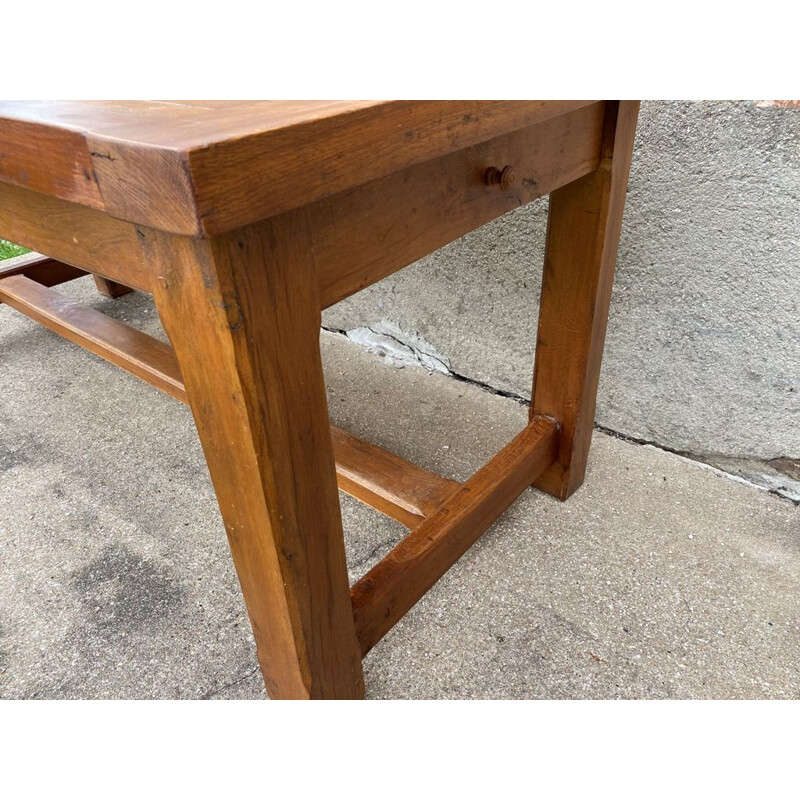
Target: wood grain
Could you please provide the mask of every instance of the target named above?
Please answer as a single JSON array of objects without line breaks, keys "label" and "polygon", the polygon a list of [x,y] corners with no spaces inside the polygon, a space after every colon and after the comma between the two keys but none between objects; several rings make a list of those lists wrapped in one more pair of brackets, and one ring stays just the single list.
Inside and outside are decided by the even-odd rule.
[{"label": "wood grain", "polygon": [[375,446],[334,427],[331,431],[335,455],[339,488],[409,527],[415,527],[426,517],[434,513],[443,502],[459,488],[459,483],[441,477],[405,460],[394,454]]},{"label": "wood grain", "polygon": [[175,237],[148,230],[143,245],[158,274],[155,294],[158,311],[176,352],[222,514],[255,637],[259,661],[271,698],[359,698],[364,690],[359,647],[354,632],[335,469],[319,345],[320,315],[307,232],[296,216],[237,231],[232,235],[209,241]]},{"label": "wood grain", "polygon": [[218,233],[271,214],[289,210],[424,161],[477,144],[581,107],[587,101],[394,101],[271,132],[269,136],[256,135],[231,141],[228,145],[193,149],[189,154],[189,166],[196,192],[199,219],[205,234]]},{"label": "wood grain", "polygon": [[120,219],[194,237],[216,235],[304,205],[427,160],[434,159],[580,108],[590,101],[402,101],[380,102],[344,101],[195,103],[85,102],[30,103],[6,102],[0,104],[0,180],[100,210]]},{"label": "wood grain", "polygon": [[539,488],[564,500],[581,485],[584,477],[593,428],[596,397],[615,265],[638,111],[638,102],[607,103],[602,160],[597,170],[551,194],[530,416],[546,414],[557,418],[563,426],[558,459],[534,484]]},{"label": "wood grain", "polygon": [[14,275],[23,275],[46,287],[58,285],[86,275],[84,271],[35,252],[31,252],[9,259],[3,260],[0,264],[0,279]]},{"label": "wood grain", "polygon": [[[70,299],[23,276],[16,280],[0,281],[0,301],[6,298],[13,307],[51,330],[169,394],[183,403],[189,403],[175,354],[170,346],[120,321]],[[409,527],[414,527],[437,508],[461,484],[441,477],[379,447],[333,426],[331,432],[339,488]],[[22,255],[28,264],[35,259]]]},{"label": "wood grain", "polygon": [[166,344],[106,315],[45,287],[23,275],[0,278],[0,300],[61,335],[179,399],[185,399],[183,386],[172,349]]},{"label": "wood grain", "polygon": [[12,184],[47,195],[64,199],[96,209],[101,209],[105,206],[93,173],[92,162],[84,136],[80,131],[53,126],[44,121],[38,122],[23,118],[3,118],[0,102],[0,181]]},{"label": "wood grain", "polygon": [[131,287],[125,285],[114,281],[111,281],[98,275],[94,275],[94,280],[97,290],[103,295],[110,298],[117,298],[133,291]]},{"label": "wood grain", "polygon": [[[321,305],[327,307],[486,223],[598,168],[603,126],[603,103],[596,103],[505,136],[410,168],[316,203],[307,212],[313,222],[312,243]],[[506,192],[484,183],[486,168],[495,164],[513,164],[518,178]]]},{"label": "wood grain", "polygon": [[83,206],[0,182],[0,235],[4,238],[65,263],[145,291],[151,291],[151,274],[144,261],[134,226]]},{"label": "wood grain", "polygon": [[528,426],[456,492],[451,495],[437,511],[409,533],[388,555],[354,585],[352,595],[356,631],[363,655],[367,653],[430,588],[479,538],[521,492],[555,459],[558,441],[558,424],[551,418],[537,416],[530,420]]}]

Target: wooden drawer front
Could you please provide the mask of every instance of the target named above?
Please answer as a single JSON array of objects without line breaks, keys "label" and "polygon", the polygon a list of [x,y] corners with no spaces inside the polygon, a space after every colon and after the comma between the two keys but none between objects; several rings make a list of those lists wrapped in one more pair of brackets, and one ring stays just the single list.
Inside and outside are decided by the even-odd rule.
[{"label": "wooden drawer front", "polygon": [[[413,262],[503,214],[595,170],[599,164],[605,102],[599,102],[539,124],[435,160],[415,165],[395,174],[315,203],[308,209],[321,306],[325,308]],[[485,183],[487,168],[512,165],[516,181],[507,189]]]}]

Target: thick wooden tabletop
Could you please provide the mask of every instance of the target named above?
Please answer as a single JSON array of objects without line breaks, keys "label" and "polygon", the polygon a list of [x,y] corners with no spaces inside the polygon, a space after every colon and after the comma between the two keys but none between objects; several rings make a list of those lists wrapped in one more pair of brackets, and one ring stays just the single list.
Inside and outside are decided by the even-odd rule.
[{"label": "thick wooden tabletop", "polygon": [[0,181],[91,207],[123,220],[191,236],[212,236],[278,214],[410,166],[496,137],[587,105],[589,101],[130,101],[111,102],[48,101],[44,102],[0,102]]}]

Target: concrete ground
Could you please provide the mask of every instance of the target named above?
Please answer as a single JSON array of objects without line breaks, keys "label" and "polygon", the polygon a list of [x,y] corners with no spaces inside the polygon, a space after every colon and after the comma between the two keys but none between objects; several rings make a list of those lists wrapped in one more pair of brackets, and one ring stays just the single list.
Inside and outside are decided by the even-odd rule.
[{"label": "concrete ground", "polygon": [[[800,507],[671,453],[596,433],[586,483],[566,504],[529,490],[368,656],[364,664],[368,698],[800,698]],[[250,630],[190,412],[175,401],[0,305],[0,698],[264,698]],[[517,402],[421,368],[396,368],[337,335],[325,333],[322,342],[334,422],[445,475],[464,480],[523,426],[527,410]],[[398,541],[405,529],[343,495],[342,503],[352,580],[364,573]],[[113,301],[100,297],[84,278],[62,290],[151,332],[160,331],[150,299],[138,293]]]}]

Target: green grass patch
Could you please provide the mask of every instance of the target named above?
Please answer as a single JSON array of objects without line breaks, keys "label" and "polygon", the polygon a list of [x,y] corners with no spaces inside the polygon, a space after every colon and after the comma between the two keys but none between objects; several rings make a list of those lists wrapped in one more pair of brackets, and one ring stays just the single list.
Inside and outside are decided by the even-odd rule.
[{"label": "green grass patch", "polygon": [[28,252],[30,251],[26,248],[22,247],[4,240],[0,239],[0,260],[8,259]]}]

